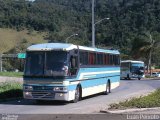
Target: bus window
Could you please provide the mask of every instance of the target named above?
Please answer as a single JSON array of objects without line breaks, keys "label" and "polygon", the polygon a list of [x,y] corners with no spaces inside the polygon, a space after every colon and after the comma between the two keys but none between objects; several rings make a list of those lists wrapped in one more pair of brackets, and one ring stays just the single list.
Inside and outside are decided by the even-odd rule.
[{"label": "bus window", "polygon": [[130,69],[130,63],[126,62],[127,63],[121,63],[121,71],[129,71]]},{"label": "bus window", "polygon": [[95,65],[96,61],[96,57],[95,53],[89,53],[89,64],[91,65]]},{"label": "bus window", "polygon": [[116,55],[116,65],[120,65],[120,59],[118,55]]},{"label": "bus window", "polygon": [[112,60],[113,58],[112,65],[116,65],[116,55],[113,55],[113,56]]},{"label": "bus window", "polygon": [[112,65],[112,55],[109,55],[109,65]]},{"label": "bus window", "polygon": [[25,71],[25,75],[31,76],[32,75],[36,75],[34,76],[38,75],[36,76],[40,75],[43,75],[44,73],[44,63],[45,59],[44,61],[45,56],[44,52],[28,52],[27,55],[26,64]]},{"label": "bus window", "polygon": [[107,57],[108,55],[108,65],[110,65],[110,55],[108,53]]},{"label": "bus window", "polygon": [[97,65],[102,65],[103,63],[103,54],[101,53],[97,53]]},{"label": "bus window", "polygon": [[105,64],[106,60],[105,62],[106,57],[105,59],[105,54],[103,54],[103,65],[107,65]]},{"label": "bus window", "polygon": [[106,57],[106,65],[109,65],[109,59],[110,61],[109,57],[109,54],[107,54]]},{"label": "bus window", "polygon": [[80,51],[80,65],[88,65],[88,52],[84,52]]}]

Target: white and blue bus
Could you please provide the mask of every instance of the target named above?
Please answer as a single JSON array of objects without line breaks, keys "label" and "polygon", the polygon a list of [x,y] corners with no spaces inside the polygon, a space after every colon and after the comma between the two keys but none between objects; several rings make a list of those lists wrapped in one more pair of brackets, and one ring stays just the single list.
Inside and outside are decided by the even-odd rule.
[{"label": "white and blue bus", "polygon": [[71,101],[75,102],[79,101],[83,97],[103,92],[106,94],[109,94],[111,90],[119,86],[120,82],[120,60],[119,51],[115,50],[109,50],[94,48],[75,45],[71,44],[55,43],[47,43],[41,44],[33,45],[27,48],[26,57],[26,62],[25,66],[24,77],[23,93],[25,99],[46,100],[52,100]]},{"label": "white and blue bus", "polygon": [[142,61],[126,60],[122,61],[121,62],[121,79],[126,78],[124,79],[138,78],[140,80],[143,76],[144,78],[144,62]]}]

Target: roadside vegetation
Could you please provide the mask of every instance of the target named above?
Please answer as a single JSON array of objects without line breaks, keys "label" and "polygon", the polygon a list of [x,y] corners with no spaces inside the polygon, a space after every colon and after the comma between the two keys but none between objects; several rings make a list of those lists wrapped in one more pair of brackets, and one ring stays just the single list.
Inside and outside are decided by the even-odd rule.
[{"label": "roadside vegetation", "polygon": [[[0,54],[16,54],[21,52],[25,52],[27,47],[33,44],[39,43],[54,42],[65,42],[66,38],[76,33],[78,36],[71,37],[68,42],[79,45],[90,46],[91,44],[91,0],[80,1],[70,0],[36,0],[33,2],[26,0],[1,0],[0,4],[1,8],[0,13],[1,20],[0,25]],[[95,5],[96,13],[95,21],[100,21],[105,18],[110,18],[97,25],[95,37],[96,37],[96,47],[105,48],[111,48],[120,50],[122,60],[132,59],[135,60],[141,60],[145,62],[149,71],[154,64],[158,69],[160,65],[160,17],[159,12],[160,4],[160,0],[141,0],[137,1],[133,0],[112,0],[110,1],[98,0]],[[6,66],[11,67],[18,64],[13,65],[11,59],[9,64],[5,64],[5,70],[9,71]]]},{"label": "roadside vegetation", "polygon": [[156,77],[149,74],[145,74],[145,78],[156,78]]},{"label": "roadside vegetation", "polygon": [[3,101],[10,99],[21,98],[23,96],[22,91],[22,84],[21,84],[17,82],[2,82],[4,83],[0,83],[0,102]]},{"label": "roadside vegetation", "polygon": [[15,77],[22,77],[23,76],[23,72],[0,72],[0,76]]},{"label": "roadside vegetation", "polygon": [[133,98],[129,100],[127,100],[123,102],[121,102],[117,104],[111,104],[109,109],[120,109],[135,108],[149,108],[156,107],[160,107],[160,89],[157,89],[156,91],[146,96],[142,96],[138,98]]}]

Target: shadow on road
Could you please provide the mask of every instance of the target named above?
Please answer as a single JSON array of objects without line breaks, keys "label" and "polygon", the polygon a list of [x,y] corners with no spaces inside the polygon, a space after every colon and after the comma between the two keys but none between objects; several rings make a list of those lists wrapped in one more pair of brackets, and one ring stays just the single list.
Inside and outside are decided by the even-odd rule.
[{"label": "shadow on road", "polygon": [[135,80],[140,81],[138,79],[134,78],[130,79],[121,79],[121,81],[137,81]]},{"label": "shadow on road", "polygon": [[[0,102],[0,106],[1,104],[6,105],[22,105],[31,106],[29,105],[36,106],[64,106],[70,104],[75,104],[77,103],[73,103],[71,100],[70,102],[64,101],[53,101],[49,100],[51,101],[39,100],[30,100],[22,99],[18,99],[16,100],[11,100],[4,102]],[[97,94],[85,97],[80,101],[79,102],[91,99],[95,97],[102,96],[103,94],[104,93],[101,93]]]},{"label": "shadow on road", "polygon": [[121,81],[136,81],[134,80],[141,81],[149,81],[156,80],[160,80],[160,78],[143,78],[140,80],[137,79],[137,78],[134,78],[130,79],[121,79]]},{"label": "shadow on road", "polygon": [[1,102],[0,104],[7,105],[28,105],[28,106],[30,105],[34,106],[32,105],[37,106],[44,106],[42,105],[47,106],[53,105],[56,106],[62,106],[68,104],[68,102],[62,101],[40,101],[32,100],[20,99],[16,99],[18,100],[14,100],[5,102]]}]

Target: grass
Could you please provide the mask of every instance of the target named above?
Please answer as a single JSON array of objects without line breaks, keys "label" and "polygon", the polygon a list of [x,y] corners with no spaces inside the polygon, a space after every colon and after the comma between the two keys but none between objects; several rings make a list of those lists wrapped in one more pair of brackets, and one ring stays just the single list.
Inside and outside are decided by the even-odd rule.
[{"label": "grass", "polygon": [[28,42],[32,44],[33,42],[33,44],[36,43],[42,43],[47,42],[44,39],[44,37],[48,34],[43,32],[44,33],[42,33],[35,31],[30,32],[27,30],[18,31],[13,29],[5,28],[0,28],[0,53],[4,53],[15,47],[22,39],[26,39],[27,41]]},{"label": "grass", "polygon": [[0,76],[15,77],[22,77],[23,76],[23,72],[0,72]]},{"label": "grass", "polygon": [[145,76],[145,78],[154,78],[156,77],[150,76]]},{"label": "grass", "polygon": [[155,76],[151,76],[150,74],[146,74],[145,77],[146,78],[157,78]]},{"label": "grass", "polygon": [[22,92],[23,94],[22,89],[22,84],[21,84],[17,82],[2,82],[4,83],[0,83],[0,101],[3,101],[9,99],[17,98],[21,98],[23,96]]},{"label": "grass", "polygon": [[109,109],[120,109],[135,108],[149,108],[156,107],[160,107],[160,89],[157,89],[156,91],[146,96],[142,96],[138,98],[133,98],[129,100],[127,100],[123,102],[121,102],[117,104],[113,103],[115,104],[111,104]]}]

